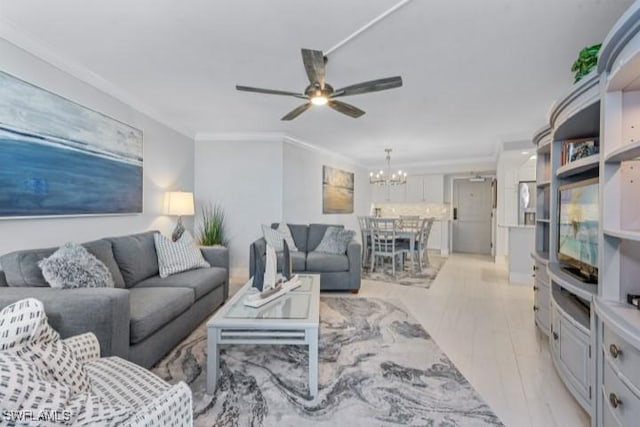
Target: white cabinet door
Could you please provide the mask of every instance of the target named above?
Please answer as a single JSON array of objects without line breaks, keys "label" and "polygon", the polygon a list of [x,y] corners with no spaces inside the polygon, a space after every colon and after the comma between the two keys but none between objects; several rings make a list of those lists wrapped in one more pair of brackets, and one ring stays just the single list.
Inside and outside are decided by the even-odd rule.
[{"label": "white cabinet door", "polygon": [[390,201],[393,203],[404,203],[406,200],[406,185],[396,185],[394,186],[390,186]]},{"label": "white cabinet door", "polygon": [[406,193],[406,202],[420,202],[424,201],[424,194],[423,189],[424,183],[423,176],[419,175],[414,176],[407,176]]},{"label": "white cabinet door", "polygon": [[574,381],[574,385],[586,402],[590,400],[589,391],[590,380],[589,361],[589,337],[579,330],[567,319],[562,316],[560,324],[560,351],[559,355],[561,361],[571,375]]}]

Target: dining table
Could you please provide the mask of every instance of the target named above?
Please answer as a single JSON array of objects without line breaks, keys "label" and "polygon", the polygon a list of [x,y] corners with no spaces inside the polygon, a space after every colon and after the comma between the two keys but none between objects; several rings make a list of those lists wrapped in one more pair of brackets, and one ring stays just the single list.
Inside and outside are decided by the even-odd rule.
[{"label": "dining table", "polygon": [[[386,218],[380,217],[375,217],[371,219],[396,220],[395,236],[396,240],[409,240],[410,258],[411,259],[410,270],[411,274],[415,274],[415,260],[414,255],[418,239],[418,235],[421,231],[419,225],[422,219],[418,222],[418,226],[415,225],[415,221],[404,221],[399,218],[394,218],[390,217]],[[374,252],[372,249],[371,260],[371,266],[373,266],[375,261]],[[371,228],[370,231],[374,231]]]}]

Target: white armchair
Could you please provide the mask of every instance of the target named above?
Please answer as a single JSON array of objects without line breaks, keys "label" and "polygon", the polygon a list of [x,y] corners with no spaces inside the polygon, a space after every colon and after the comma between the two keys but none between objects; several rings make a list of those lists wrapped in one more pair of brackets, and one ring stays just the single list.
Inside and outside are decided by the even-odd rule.
[{"label": "white armchair", "polygon": [[61,340],[58,333],[49,326],[41,301],[29,298],[17,302],[0,311],[0,371],[3,375],[0,384],[0,425],[57,426],[83,425],[146,427],[157,426],[191,426],[193,422],[191,390],[184,382],[171,385],[145,369],[118,357],[100,358],[100,346],[95,334],[88,333]]},{"label": "white armchair", "polygon": [[188,386],[182,382],[172,386],[149,371],[139,366],[118,357],[100,358],[99,342],[94,334],[88,333],[62,340],[70,347],[76,358],[83,364],[91,383],[91,392],[117,408],[128,407],[133,410],[134,415],[118,424],[126,427],[161,426],[192,426],[192,394]]}]

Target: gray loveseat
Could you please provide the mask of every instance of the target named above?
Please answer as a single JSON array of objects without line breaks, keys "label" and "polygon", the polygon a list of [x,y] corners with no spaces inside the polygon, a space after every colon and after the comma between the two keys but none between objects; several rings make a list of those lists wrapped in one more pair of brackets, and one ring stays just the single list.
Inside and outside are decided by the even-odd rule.
[{"label": "gray loveseat", "polygon": [[[298,251],[291,251],[292,266],[293,272],[306,273],[319,273],[321,280],[321,290],[349,290],[356,294],[359,290],[361,283],[361,245],[355,239],[349,243],[346,253],[338,255],[313,251],[320,243],[328,227],[332,226],[342,228],[342,225],[324,224],[312,224],[308,225],[288,224]],[[264,237],[252,243],[250,249],[250,276],[254,270],[256,254],[264,257],[266,253],[266,242]],[[282,269],[282,253],[278,253],[278,271]],[[275,230],[279,225],[275,223],[270,226]]]},{"label": "gray loveseat", "polygon": [[57,248],[39,249],[13,252],[0,257],[0,308],[27,297],[36,298],[43,302],[50,323],[64,338],[92,331],[99,339],[102,356],[119,356],[145,367],[150,367],[172,349],[227,299],[229,278],[227,248],[218,247],[202,248],[203,255],[212,267],[187,271],[161,279],[158,274],[159,270],[153,237],[154,231],[139,234],[103,239],[82,244],[108,267],[114,279],[115,288],[54,289],[48,286],[37,265],[38,261],[52,254]]}]

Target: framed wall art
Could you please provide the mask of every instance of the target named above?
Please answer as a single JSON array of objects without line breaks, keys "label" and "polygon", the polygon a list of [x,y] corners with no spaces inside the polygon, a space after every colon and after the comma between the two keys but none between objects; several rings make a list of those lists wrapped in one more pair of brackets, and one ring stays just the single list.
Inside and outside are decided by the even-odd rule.
[{"label": "framed wall art", "polygon": [[323,178],[322,182],[323,194],[323,214],[349,214],[354,212],[354,173],[338,169],[328,166],[323,166]]},{"label": "framed wall art", "polygon": [[0,179],[0,218],[119,214],[143,213],[143,136],[142,131],[0,71]]}]

